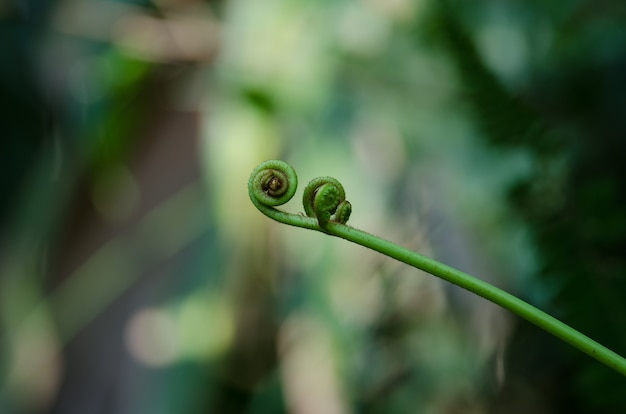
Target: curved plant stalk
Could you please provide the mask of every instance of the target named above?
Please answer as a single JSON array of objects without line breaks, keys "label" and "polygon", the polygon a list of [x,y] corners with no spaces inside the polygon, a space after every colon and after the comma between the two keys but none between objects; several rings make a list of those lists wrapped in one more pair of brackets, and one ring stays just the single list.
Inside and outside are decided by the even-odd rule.
[{"label": "curved plant stalk", "polygon": [[305,189],[303,201],[306,215],[288,213],[274,208],[289,201],[295,193],[297,185],[297,176],[294,169],[283,161],[271,160],[262,163],[252,172],[248,185],[249,196],[256,207],[265,215],[279,222],[294,226],[318,231],[350,241],[376,251],[422,270],[476,294],[514,313],[591,356],[600,362],[626,376],[626,359],[612,351],[566,324],[524,301],[490,284],[435,260],[424,256],[373,235],[346,225],[352,206],[345,199],[344,189],[338,181],[330,177],[322,177],[312,180]]}]

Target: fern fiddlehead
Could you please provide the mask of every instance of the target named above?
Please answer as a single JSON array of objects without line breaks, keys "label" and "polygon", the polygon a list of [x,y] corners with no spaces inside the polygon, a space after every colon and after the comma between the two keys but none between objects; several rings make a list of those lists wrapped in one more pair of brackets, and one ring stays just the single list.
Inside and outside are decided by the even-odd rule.
[{"label": "fern fiddlehead", "polygon": [[305,188],[303,198],[303,203],[306,215],[310,217],[316,217],[320,226],[325,227],[330,221],[342,224],[346,223],[352,211],[351,205],[345,198],[345,192],[343,186],[335,179],[331,177],[320,177],[310,181]]},{"label": "fern fiddlehead", "polygon": [[288,164],[279,160],[270,160],[262,163],[254,169],[250,177],[248,185],[249,196],[256,207],[265,215],[277,221],[294,226],[323,231],[332,223],[346,224],[351,212],[351,205],[345,198],[345,192],[343,186],[335,179],[331,177],[320,177],[313,180],[304,188],[303,204],[306,216],[284,212],[273,207],[287,203],[295,193],[298,180],[294,169]]},{"label": "fern fiddlehead", "polygon": [[351,204],[345,200],[345,193],[343,187],[336,179],[329,177],[322,177],[312,180],[304,190],[303,203],[306,215],[288,213],[274,208],[289,201],[295,193],[297,182],[297,176],[294,169],[284,161],[273,160],[262,163],[253,170],[248,183],[248,189],[251,200],[262,213],[275,220],[286,224],[318,231],[342,238],[381,253],[461,287],[505,308],[591,356],[600,362],[626,376],[626,359],[557,319],[511,294],[459,270],[373,235],[346,225],[351,212]]}]

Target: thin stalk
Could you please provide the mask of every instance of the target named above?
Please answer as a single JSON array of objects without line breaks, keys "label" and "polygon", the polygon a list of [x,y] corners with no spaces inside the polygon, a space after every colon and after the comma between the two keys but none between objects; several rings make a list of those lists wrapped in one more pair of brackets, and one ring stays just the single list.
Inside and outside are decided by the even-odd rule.
[{"label": "thin stalk", "polygon": [[626,376],[626,359],[561,321],[513,295],[457,269],[360,230],[342,224],[328,223],[327,233],[371,249],[438,277],[476,294],[506,309],[557,337],[592,357],[607,366]]}]

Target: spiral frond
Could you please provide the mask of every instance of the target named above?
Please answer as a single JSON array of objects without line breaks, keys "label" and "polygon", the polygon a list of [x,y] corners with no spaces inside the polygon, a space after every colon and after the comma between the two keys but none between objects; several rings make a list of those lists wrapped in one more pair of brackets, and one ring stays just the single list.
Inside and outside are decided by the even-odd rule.
[{"label": "spiral frond", "polygon": [[269,160],[258,165],[251,174],[248,186],[251,199],[255,204],[260,203],[265,206],[278,206],[286,203],[294,196],[297,186],[297,176],[295,170],[288,164],[279,160]]},{"label": "spiral frond", "polygon": [[569,326],[522,300],[490,284],[461,271],[402,247],[381,238],[346,225],[351,212],[351,204],[345,200],[344,188],[336,179],[329,177],[320,177],[311,181],[304,190],[303,202],[306,215],[292,214],[273,208],[289,201],[295,193],[297,185],[297,177],[294,169],[284,161],[273,160],[264,162],[255,168],[250,177],[248,184],[249,196],[256,207],[265,215],[277,221],[290,225],[323,232],[356,243],[434,275],[487,299],[505,308],[586,353],[600,362],[626,376],[626,359]]},{"label": "spiral frond", "polygon": [[345,192],[343,186],[335,178],[327,177],[319,177],[309,182],[305,188],[303,198],[303,205],[307,216],[317,218],[321,227],[325,227],[328,222],[333,222],[343,224],[347,222],[351,212],[351,205],[345,198]]},{"label": "spiral frond", "polygon": [[256,207],[267,216],[277,221],[296,226],[317,230],[327,231],[328,223],[346,224],[351,212],[351,204],[345,200],[345,192],[343,186],[335,179],[331,177],[320,177],[313,180],[307,185],[304,191],[303,202],[306,216],[288,213],[275,208],[274,207],[287,203],[295,193],[298,181],[295,170],[288,164],[279,160],[270,160],[262,163],[253,170],[248,183],[249,196]]}]

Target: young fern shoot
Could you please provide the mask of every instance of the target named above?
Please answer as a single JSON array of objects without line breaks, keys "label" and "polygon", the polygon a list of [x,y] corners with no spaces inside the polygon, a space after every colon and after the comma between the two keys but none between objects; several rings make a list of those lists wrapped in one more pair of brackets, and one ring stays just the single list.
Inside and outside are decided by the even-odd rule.
[{"label": "young fern shoot", "polygon": [[294,196],[297,185],[297,176],[295,170],[287,163],[277,160],[270,160],[262,163],[253,170],[248,183],[248,190],[251,201],[265,215],[281,223],[318,231],[350,241],[381,253],[461,287],[505,308],[591,356],[600,362],[626,376],[626,359],[566,324],[511,294],[459,270],[373,235],[346,225],[352,209],[351,205],[345,198],[345,192],[342,185],[336,179],[329,177],[320,177],[311,181],[304,190],[303,204],[306,215],[287,213],[274,207],[287,203]]}]

